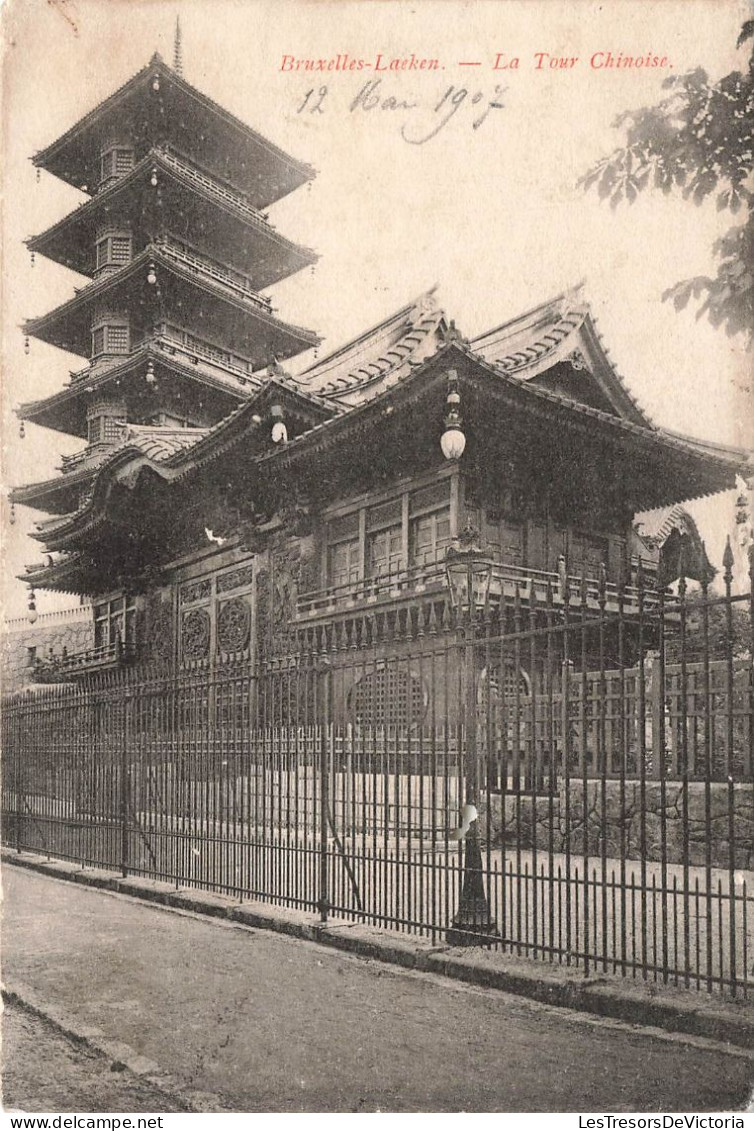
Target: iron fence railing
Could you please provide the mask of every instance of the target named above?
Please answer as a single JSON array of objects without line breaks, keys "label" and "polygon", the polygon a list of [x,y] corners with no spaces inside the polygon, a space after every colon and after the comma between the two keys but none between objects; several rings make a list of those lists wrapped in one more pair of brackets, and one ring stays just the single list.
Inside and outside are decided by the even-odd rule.
[{"label": "iron fence railing", "polygon": [[583,970],[745,996],[752,993],[754,848],[754,671],[752,663],[752,596],[734,596],[728,569],[722,595],[657,592],[649,608],[640,583],[630,605],[619,591],[611,610],[605,584],[577,603],[558,604],[550,584],[542,601],[516,590],[511,604],[470,611],[452,620],[441,596],[389,607],[343,610],[337,618],[292,624],[289,647],[280,655],[246,653],[170,669],[136,666],[90,674],[75,685],[53,686],[6,698],[3,714],[3,836],[14,847],[247,898],[261,899],[448,941],[484,945]]}]

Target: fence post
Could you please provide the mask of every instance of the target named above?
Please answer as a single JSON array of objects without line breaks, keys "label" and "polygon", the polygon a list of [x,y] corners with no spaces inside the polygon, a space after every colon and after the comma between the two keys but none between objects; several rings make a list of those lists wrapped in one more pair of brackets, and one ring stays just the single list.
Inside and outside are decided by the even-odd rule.
[{"label": "fence post", "polygon": [[322,924],[327,924],[329,906],[328,843],[330,768],[330,680],[329,659],[325,657],[320,666],[322,685],[322,702],[320,776],[320,849],[319,894],[318,907]]},{"label": "fence post", "polygon": [[663,724],[664,700],[661,675],[661,666],[659,662],[659,653],[653,650],[648,653],[645,668],[649,673],[649,683],[651,722],[652,778],[660,779],[664,757]]},{"label": "fence post", "polygon": [[24,757],[24,746],[23,737],[26,730],[23,704],[20,704],[15,746],[16,765],[15,782],[15,803],[16,813],[15,818],[16,850],[19,855],[22,851],[22,826],[25,803],[25,783],[24,766],[29,754]]},{"label": "fence post", "polygon": [[120,854],[121,874],[124,879],[127,875],[128,865],[128,817],[129,795],[129,732],[130,706],[131,696],[126,689],[123,704],[123,737],[121,745],[120,788],[120,829],[121,835]]}]

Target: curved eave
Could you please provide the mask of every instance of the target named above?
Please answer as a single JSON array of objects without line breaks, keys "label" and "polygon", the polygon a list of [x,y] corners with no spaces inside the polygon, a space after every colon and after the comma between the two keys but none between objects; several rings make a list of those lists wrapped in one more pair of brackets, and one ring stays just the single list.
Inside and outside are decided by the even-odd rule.
[{"label": "curved eave", "polygon": [[157,169],[161,180],[162,208],[166,214],[177,216],[200,250],[249,274],[257,289],[263,289],[316,262],[319,256],[312,250],[297,244],[278,233],[263,217],[218,195],[164,158],[158,150],[153,150],[138,163],[133,170],[43,232],[25,241],[30,250],[81,274],[91,276],[94,272],[94,252],[97,230],[100,225],[130,222],[139,246],[150,241],[148,215],[155,191],[150,183],[152,168]]},{"label": "curved eave", "polygon": [[62,592],[77,593],[82,592],[78,584],[82,569],[86,568],[85,558],[78,553],[65,560],[49,565],[40,565],[27,567],[25,573],[17,575],[19,580],[38,589],[44,589]]},{"label": "curved eave", "polygon": [[[281,449],[269,451],[258,458],[260,463],[274,462],[289,463],[303,459],[309,461],[322,448],[336,443],[367,414],[381,415],[389,402],[396,413],[401,400],[415,395],[414,388],[440,358],[450,366],[453,353],[458,363],[466,361],[485,379],[486,391],[496,399],[534,415],[552,420],[553,409],[574,429],[592,431],[597,425],[637,449],[685,458],[692,461],[708,475],[708,483],[692,498],[723,490],[732,485],[735,475],[749,467],[750,454],[738,449],[711,452],[708,446],[701,446],[658,429],[646,427],[520,381],[501,372],[494,366],[479,357],[469,348],[454,342],[444,346],[414,370],[406,380],[337,418],[320,425],[295,438]],[[462,384],[476,380],[473,370],[462,374],[459,369]],[[446,379],[444,367],[433,384]]]},{"label": "curved eave", "polygon": [[157,461],[146,455],[140,448],[130,445],[124,445],[99,467],[84,505],[71,515],[65,515],[58,524],[45,526],[42,540],[49,551],[67,550],[81,537],[97,529],[107,522],[107,504],[119,480],[119,472],[128,476],[129,483],[134,484],[142,470],[147,469],[161,479],[166,481],[174,477],[166,466],[169,461]]},{"label": "curved eave", "polygon": [[[12,503],[25,506],[51,514],[64,515],[75,509],[82,489],[92,480],[97,470],[97,466],[89,466],[80,470],[35,483],[15,487],[10,490],[9,496]],[[32,532],[30,537],[37,537],[36,533]]]},{"label": "curved eave", "polygon": [[[234,294],[208,276],[194,272],[161,250],[158,245],[149,245],[127,266],[110,276],[93,281],[74,297],[43,316],[27,321],[23,328],[25,333],[80,356],[87,356],[90,351],[92,316],[101,304],[130,311],[132,319],[132,332],[140,314],[145,322],[153,323],[157,316],[168,317],[174,303],[195,304],[197,321],[204,319],[209,329],[216,325],[223,329],[223,344],[248,357],[253,364],[261,367],[269,362],[271,356],[286,359],[319,344],[320,338],[315,333],[280,320],[249,299]],[[154,287],[147,283],[147,270],[150,263],[166,275]],[[203,326],[197,324],[197,332],[201,337]],[[168,293],[168,285],[174,293]]]},{"label": "curved eave", "polygon": [[623,378],[611,361],[592,313],[588,311],[579,331],[589,360],[593,362],[593,370],[602,390],[619,412],[627,419],[640,426],[652,429],[656,426],[631,392]]},{"label": "curved eave", "polygon": [[[145,135],[147,147],[168,129],[169,137],[178,149],[193,155],[194,150],[206,166],[215,155],[214,173],[245,192],[257,207],[266,207],[316,176],[312,166],[297,160],[178,76],[158,55],[145,67],[86,114],[57,139],[34,155],[33,163],[78,188],[96,183],[100,143],[114,128],[116,136],[124,121],[129,121]],[[159,81],[159,91],[154,91],[152,85],[155,78]],[[217,152],[208,153],[211,142]]]},{"label": "curved eave", "polygon": [[225,417],[240,403],[247,400],[258,383],[251,375],[248,379],[248,387],[243,387],[236,376],[219,377],[209,372],[209,366],[183,364],[152,342],[136,350],[121,363],[113,365],[104,371],[77,379],[68,387],[44,399],[20,405],[16,411],[18,418],[67,434],[85,438],[87,433],[86,409],[91,394],[107,388],[111,383],[120,382],[119,394],[129,397],[129,385],[136,382],[142,401],[150,394],[143,392],[143,371],[149,359],[155,363],[158,380],[162,372],[173,375],[183,383],[189,382],[188,388],[195,384],[197,396],[201,397],[203,390],[209,390],[217,396],[219,414]]}]

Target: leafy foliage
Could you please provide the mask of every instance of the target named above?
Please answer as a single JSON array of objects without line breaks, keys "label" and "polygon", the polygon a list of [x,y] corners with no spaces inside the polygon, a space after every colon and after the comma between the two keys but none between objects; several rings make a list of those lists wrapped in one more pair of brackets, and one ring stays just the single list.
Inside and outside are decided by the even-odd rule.
[{"label": "leafy foliage", "polygon": [[[744,333],[751,337],[754,320],[754,233],[751,213],[754,195],[751,189],[754,107],[754,53],[750,55],[747,73],[734,71],[712,84],[704,68],[664,79],[663,87],[671,92],[655,106],[622,113],[612,125],[625,133],[625,144],[597,162],[578,182],[585,190],[596,189],[600,199],[608,199],[613,209],[623,202],[632,203],[644,189],[652,188],[669,195],[675,191],[698,206],[714,195],[718,210],[742,216],[743,222],[731,228],[712,246],[718,269],[716,277],[700,276],[682,281],[665,291],[662,300],[672,300],[676,310],[684,309],[691,299],[698,303],[697,318],[706,316],[715,327],[724,327],[728,334]],[[745,21],[738,39],[738,47],[754,38],[754,20]]]}]

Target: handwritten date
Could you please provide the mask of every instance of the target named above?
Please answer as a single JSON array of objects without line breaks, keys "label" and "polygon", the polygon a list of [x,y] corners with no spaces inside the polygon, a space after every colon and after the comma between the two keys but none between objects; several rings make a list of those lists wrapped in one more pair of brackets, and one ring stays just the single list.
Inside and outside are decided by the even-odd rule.
[{"label": "handwritten date", "polygon": [[[479,90],[474,92],[464,87],[448,86],[439,98],[424,101],[412,98],[400,98],[386,93],[381,79],[373,79],[364,83],[356,95],[345,107],[349,114],[371,114],[375,112],[400,113],[404,115],[400,133],[404,141],[413,145],[422,145],[439,134],[463,106],[474,108],[470,123],[473,130],[478,130],[493,110],[502,110],[505,105],[503,98],[507,88],[496,85],[491,97]],[[326,84],[306,91],[296,110],[297,114],[323,115],[330,109],[335,100]]]}]

